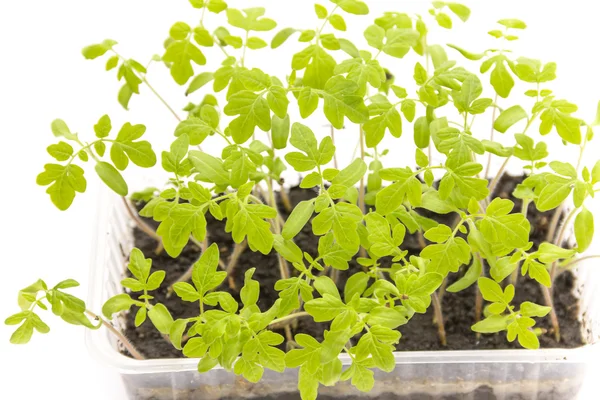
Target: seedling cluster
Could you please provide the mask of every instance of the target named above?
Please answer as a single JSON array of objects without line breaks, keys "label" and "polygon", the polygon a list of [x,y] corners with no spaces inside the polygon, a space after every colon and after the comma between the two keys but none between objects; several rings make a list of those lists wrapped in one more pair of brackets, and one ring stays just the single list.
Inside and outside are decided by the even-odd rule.
[{"label": "seedling cluster", "polygon": [[[198,370],[203,373],[219,365],[255,383],[261,379],[265,368],[280,372],[299,367],[298,387],[304,399],[315,399],[319,385],[331,385],[345,379],[364,392],[374,387],[374,368],[389,372],[395,368],[394,354],[404,324],[433,306],[441,342],[446,341],[440,296],[478,285],[477,312],[471,323],[473,332],[489,334],[505,331],[507,339],[531,350],[540,347],[534,318],[552,317],[554,335],[559,336],[559,326],[552,310],[552,283],[560,271],[579,262],[592,240],[595,219],[585,205],[600,188],[600,161],[592,167],[562,161],[559,154],[549,154],[545,141],[534,142],[533,131],[583,152],[593,138],[593,125],[600,125],[600,116],[588,123],[576,116],[577,106],[552,94],[556,64],[513,55],[509,47],[526,25],[518,19],[502,19],[489,34],[498,39],[495,48],[476,53],[451,44],[430,44],[427,23],[449,29],[468,20],[471,11],[462,4],[434,1],[427,16],[390,12],[368,21],[361,44],[344,39],[347,13],[367,17],[368,5],[360,0],[336,0],[314,5],[316,28],[288,27],[271,34],[278,25],[263,8],[233,9],[222,0],[189,0],[200,19],[195,27],[179,21],[170,28],[163,55],[151,58],[157,68],[164,67],[191,98],[204,91],[202,101],[189,103],[183,119],[147,81],[148,67],[117,53],[117,42],[109,40],[83,48],[85,59],[105,59],[106,70],[116,70],[121,87],[117,99],[125,109],[143,85],[150,89],[178,120],[170,150],[160,153],[161,166],[171,176],[165,187],[133,193],[133,200],[146,202],[139,215],[159,222],[156,232],[126,205],[140,228],[158,241],[156,250],[177,258],[190,240],[203,249],[196,263],[170,288],[182,301],[199,304],[196,317],[175,320],[166,306],[155,301],[153,295],[165,278],[165,271],[152,271],[152,262],[135,248],[128,257],[131,276],[121,282],[126,291],[107,300],[99,317],[80,300],[64,291],[78,283],[68,279],[51,288],[41,280],[19,292],[20,312],[8,318],[5,323],[19,326],[10,340],[14,343],[28,343],[34,330],[44,334],[50,330],[36,312],[49,309],[66,322],[95,329],[105,325],[117,335],[133,357],[144,358],[108,321],[121,312],[135,313],[136,327],[147,319],[186,357],[199,358]],[[65,211],[86,187],[84,165],[92,163],[99,178],[121,197],[130,193],[121,172],[131,165],[153,167],[158,160],[141,124],[124,123],[115,136],[111,119],[104,114],[93,127],[96,138],[87,142],[60,120],[52,122],[52,131],[59,141],[47,149],[56,162],[46,165],[37,179],[58,208]],[[246,271],[244,285],[238,289],[242,303],[220,288],[235,267],[238,259],[220,260],[217,243],[210,244],[206,214],[223,221],[236,244],[233,255],[247,251],[278,254],[281,279],[274,285],[280,297],[269,310],[258,307],[260,283],[252,277],[258,265]],[[282,186],[278,194],[289,216],[285,221],[276,205],[276,189],[288,167],[302,174],[301,189],[318,188],[318,195],[293,207]],[[298,47],[289,67],[276,77],[247,62],[252,51],[277,53],[280,46]],[[511,200],[494,197],[495,188],[509,161],[522,165],[528,175],[512,194],[524,204],[519,210]],[[546,242],[533,248],[527,214],[531,203],[540,211],[555,210]],[[540,283],[548,304],[514,303],[518,272]],[[361,156],[338,168],[334,132],[346,126],[345,137],[356,137]],[[385,158],[384,139],[398,147],[414,143],[416,166],[394,164]],[[329,324],[322,342],[306,334],[292,335],[290,325],[300,317]],[[291,121],[296,107],[302,119],[322,112],[332,126],[332,134],[319,139],[303,121]],[[293,239],[309,223],[318,239],[318,249],[301,249]],[[528,83],[528,104],[519,105],[510,100],[516,80]],[[223,147],[220,157],[200,150],[208,136],[222,137]],[[364,268],[350,276],[342,291],[337,286],[338,271],[347,270],[354,259]],[[408,235],[416,235],[423,246],[419,256],[409,255],[402,245]],[[442,224],[423,215],[425,211],[456,216],[453,225]],[[414,76],[395,76],[393,64],[414,64]],[[491,134],[472,130],[475,118],[489,120],[491,115]],[[495,131],[507,135],[514,134],[514,145],[506,146],[493,139]],[[573,221],[576,246],[567,246],[568,229]],[[505,160],[500,171],[491,171],[492,157]],[[346,352],[352,364],[344,368],[338,356]],[[460,273],[461,278],[447,286],[447,276]],[[484,87],[494,98],[484,97]]]}]

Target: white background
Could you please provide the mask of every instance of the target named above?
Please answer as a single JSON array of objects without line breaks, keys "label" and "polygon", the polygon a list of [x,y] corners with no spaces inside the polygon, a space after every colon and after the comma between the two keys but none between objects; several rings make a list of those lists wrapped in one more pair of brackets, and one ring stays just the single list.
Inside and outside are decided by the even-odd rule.
[{"label": "white background", "polygon": [[[146,124],[149,139],[165,148],[171,140],[176,121],[146,88],[142,87],[142,96],[134,96],[129,114],[120,108],[116,100],[118,85],[113,73],[104,72],[104,61],[85,61],[79,52],[83,46],[109,38],[119,40],[119,53],[146,63],[153,53],[161,53],[162,43],[172,22],[183,20],[193,24],[199,17],[198,11],[190,7],[185,0],[52,0],[3,0],[0,4],[0,172],[2,179],[0,245],[2,286],[0,292],[0,319],[17,311],[16,292],[41,277],[51,284],[68,277],[78,279],[83,285],[76,293],[85,298],[96,207],[97,178],[88,170],[88,192],[78,196],[69,212],[59,212],[50,202],[43,188],[35,186],[35,177],[50,160],[44,148],[54,141],[48,125],[55,118],[61,117],[84,138],[90,138],[93,125],[102,114],[109,113],[115,126],[127,121]],[[473,18],[466,25],[456,20],[453,32],[435,30],[432,42],[458,44],[475,52],[497,45],[484,33],[493,28],[495,19],[515,17],[525,20],[529,27],[514,46],[516,54],[558,62],[558,81],[550,84],[558,96],[580,104],[579,116],[590,122],[594,117],[600,89],[598,69],[600,28],[596,20],[600,9],[596,1],[500,1],[470,2]],[[53,329],[49,335],[36,335],[28,346],[13,346],[8,342],[12,329],[0,326],[0,378],[2,398],[36,399],[46,394],[48,398],[77,399],[119,399],[122,395],[121,383],[115,373],[91,359],[83,345],[83,328],[68,326],[49,315],[45,318]],[[278,21],[280,27],[313,28],[316,23],[311,2],[282,0],[230,1],[236,7],[264,5],[269,8],[268,15]],[[179,111],[188,101],[161,65],[152,65],[148,77],[161,94]],[[426,12],[427,1],[368,1],[373,19],[385,10]],[[272,71],[289,71],[289,57],[273,57],[268,50],[249,53],[248,63]],[[400,77],[397,84],[410,86],[413,62],[383,59]],[[356,132],[340,132],[337,140],[343,159],[349,159],[356,143]],[[387,144],[400,154],[405,144],[409,150],[402,165],[412,164],[411,129],[405,125],[405,137]],[[347,18],[350,30],[344,37],[360,40],[367,21]],[[554,159],[573,161],[558,142],[553,141]],[[490,115],[481,118],[481,137],[488,136]],[[288,55],[301,49],[294,39],[285,46]],[[211,14],[205,22],[214,28],[224,20]],[[310,125],[323,135],[322,119],[313,118]],[[596,143],[590,146],[588,166],[600,149]],[[512,98],[500,102],[505,108],[517,101]],[[456,53],[448,50],[451,59],[462,59]],[[211,56],[221,57],[216,49],[207,55]],[[464,64],[473,71],[479,64]],[[198,93],[190,99],[197,102],[201,97]],[[511,134],[503,139],[511,143]]]}]

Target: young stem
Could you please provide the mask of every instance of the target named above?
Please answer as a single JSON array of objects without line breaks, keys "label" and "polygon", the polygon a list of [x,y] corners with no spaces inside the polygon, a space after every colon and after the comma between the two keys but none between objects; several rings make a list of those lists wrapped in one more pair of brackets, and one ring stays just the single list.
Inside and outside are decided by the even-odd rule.
[{"label": "young stem", "polygon": [[173,115],[178,121],[181,121],[181,119],[178,115],[174,110],[165,100],[153,87],[148,81],[145,76],[140,77],[142,80],[146,85],[153,93],[166,107]]},{"label": "young stem", "polygon": [[[518,276],[520,268],[519,264],[517,266],[513,272],[511,273],[510,282],[516,288],[518,281]],[[521,213],[525,216],[523,217],[527,218],[529,205],[532,201],[529,199],[523,199],[521,209]]]},{"label": "young stem", "polygon": [[432,302],[434,313],[435,318],[438,329],[438,335],[440,342],[442,346],[447,346],[446,334],[445,330],[443,317],[441,303],[438,296],[437,292],[432,293]]},{"label": "young stem", "polygon": [[280,184],[280,193],[279,191],[281,201],[283,205],[286,212],[291,213],[293,209],[293,207],[289,198],[289,196],[283,185],[283,181]]},{"label": "young stem", "polygon": [[560,343],[560,328],[557,316],[553,305],[552,296],[550,291],[548,287],[540,285],[546,306],[551,307],[550,316],[551,321],[553,328],[555,340]]},{"label": "young stem", "polygon": [[273,328],[279,325],[280,324],[287,322],[292,322],[292,321],[302,317],[310,316],[311,315],[307,312],[303,311],[304,312],[299,312],[288,315],[274,320],[268,325],[268,327]]},{"label": "young stem", "polygon": [[[174,290],[173,287],[176,283],[183,282],[187,282],[192,276],[195,263],[194,261],[188,268],[177,280],[170,285],[168,289],[167,298],[171,296]],[[202,255],[208,246],[208,234],[202,243],[198,241],[192,236],[190,236],[190,240],[197,246],[201,249],[201,253]],[[222,259],[219,259],[219,267],[224,270],[226,270],[226,267]]]},{"label": "young stem", "polygon": [[560,219],[561,218],[564,211],[563,204],[561,204],[555,211],[551,220],[548,231],[546,237],[546,241],[549,242],[554,242],[554,241],[556,237],[556,230],[558,226]]},{"label": "young stem", "polygon": [[232,254],[229,259],[229,261],[225,269],[228,274],[228,282],[230,288],[236,290],[236,286],[233,277],[233,273],[241,255],[247,247],[247,241],[245,240],[239,244],[235,244]]},{"label": "young stem", "polygon": [[145,358],[137,350],[129,340],[118,330],[108,321],[92,312],[86,309],[86,314],[93,319],[100,322],[113,334],[114,334],[132,356],[134,358],[138,360],[144,360]]},{"label": "young stem", "polygon": [[[287,263],[280,254],[277,253],[279,264],[280,274],[283,280],[289,278],[289,272]],[[268,190],[269,194],[269,200],[271,207],[277,210],[277,206],[273,189],[273,185],[272,178],[269,178],[267,181]],[[274,220],[274,224],[275,234],[281,234],[281,227],[279,219],[279,213],[277,212],[277,216]]]},{"label": "young stem", "polygon": [[[358,205],[361,211],[364,215],[366,211],[365,204],[365,189],[364,174],[360,179],[359,188],[358,201]],[[364,126],[360,125],[359,130],[360,157],[363,163],[365,159],[364,142],[364,134],[363,127]],[[360,257],[367,257],[366,250],[361,246],[359,249],[359,253]]]},{"label": "young stem", "polygon": [[595,259],[600,258],[600,255],[589,255],[591,256],[587,256],[579,258],[578,258],[570,262],[563,266],[564,269],[566,270],[583,261],[591,259]]},{"label": "young stem", "polygon": [[[483,298],[481,293],[478,287],[476,285],[475,289],[476,293],[475,302],[475,312],[474,319],[475,323],[478,323],[481,319],[482,312],[483,308]],[[481,337],[481,333],[476,333],[476,339],[477,341]]]},{"label": "young stem", "polygon": [[506,168],[512,156],[508,156],[502,165],[497,173],[497,174],[490,183],[489,188],[489,198],[492,198],[496,188],[500,180],[503,175]]},{"label": "young stem", "polygon": [[[358,203],[359,207],[364,214],[366,210],[365,207],[364,196],[365,198],[365,190],[364,175],[360,178],[359,189]],[[365,160],[364,137],[364,131],[362,125],[360,125],[360,133],[359,137],[360,147],[360,156],[361,160]]]},{"label": "young stem", "polygon": [[[556,240],[554,243],[557,246],[562,246],[568,225],[573,218],[578,210],[578,208],[574,208],[565,219],[562,225]],[[550,279],[553,284],[556,273],[557,267],[558,262],[556,260],[552,265],[550,273]]]},{"label": "young stem", "polygon": [[[490,139],[489,140],[493,142],[494,140],[494,135],[495,131],[494,126],[494,122],[496,117],[497,107],[493,107],[492,116],[492,123],[490,135]],[[488,153],[488,158],[484,177],[486,180],[489,175],[491,167],[492,155],[492,153]],[[494,100],[494,104],[498,104],[498,95],[496,92]]]},{"label": "young stem", "polygon": [[[335,148],[335,141],[334,134],[335,130],[333,126],[334,125],[330,125],[330,135],[332,140],[332,144],[334,145]],[[338,169],[338,165],[337,156],[335,152],[333,158],[334,168],[337,169]]]},{"label": "young stem", "polygon": [[153,229],[138,216],[131,208],[130,202],[126,197],[122,197],[124,204],[126,210],[131,219],[135,222],[138,228],[149,236],[157,241],[157,246],[155,250],[155,254],[160,254],[164,248],[163,246],[162,239],[156,232],[154,229]]}]

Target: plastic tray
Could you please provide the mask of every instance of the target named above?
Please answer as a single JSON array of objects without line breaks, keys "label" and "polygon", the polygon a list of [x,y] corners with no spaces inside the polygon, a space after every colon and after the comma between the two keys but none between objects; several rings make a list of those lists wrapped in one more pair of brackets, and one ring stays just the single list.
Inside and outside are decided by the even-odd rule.
[{"label": "plastic tray", "polygon": [[[359,392],[347,382],[340,382],[334,387],[320,387],[319,398],[330,399],[576,399],[586,375],[590,374],[593,359],[600,359],[600,306],[594,293],[600,293],[600,270],[591,266],[582,265],[576,272],[578,279],[577,291],[581,299],[581,316],[588,345],[575,349],[443,351],[417,352],[395,352],[396,368],[391,374],[375,370],[376,384],[370,393]],[[105,329],[96,331],[86,331],[86,342],[94,357],[116,369],[122,376],[130,399],[248,399],[252,398],[289,399],[299,398],[297,391],[297,370],[287,370],[282,374],[266,370],[261,382],[252,384],[218,367],[204,374],[197,373],[197,359],[160,359],[139,361],[123,356],[118,350],[116,342]],[[132,225],[119,198],[111,193],[104,192],[99,202],[97,239],[91,265],[89,306],[93,310],[99,310],[106,299],[122,291],[120,284],[125,266],[126,255],[132,247]],[[341,356],[344,365],[349,365],[349,359]],[[113,323],[120,325],[118,317]]]}]

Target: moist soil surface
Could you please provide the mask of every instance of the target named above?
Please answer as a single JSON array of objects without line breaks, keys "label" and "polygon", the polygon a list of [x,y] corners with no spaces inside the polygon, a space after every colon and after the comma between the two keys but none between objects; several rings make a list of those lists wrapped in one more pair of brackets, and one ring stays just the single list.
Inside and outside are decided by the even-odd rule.
[{"label": "moist soil surface", "polygon": [[[402,337],[397,347],[398,351],[494,349],[520,348],[517,342],[508,343],[505,333],[481,335],[478,339],[470,327],[474,322],[477,285],[457,293],[444,293],[442,303],[447,340],[447,346],[440,345],[436,326],[433,322],[433,307],[429,307],[427,314],[415,314],[408,324],[399,327]],[[183,302],[177,295],[168,296],[168,287],[190,267],[199,257],[200,249],[190,242],[178,258],[173,259],[164,252],[155,255],[156,241],[135,228],[135,246],[141,249],[147,257],[153,258],[153,269],[167,270],[166,278],[161,287],[153,293],[156,302],[164,303],[175,318],[186,318],[198,316],[198,303]],[[574,291],[574,275],[569,271],[565,271],[556,278],[553,289],[554,305],[561,328],[561,339],[558,343],[554,338],[549,318],[538,318],[536,326],[546,331],[540,337],[541,348],[574,348],[582,345],[581,324],[577,318],[579,301]],[[278,299],[278,293],[274,288],[275,282],[280,279],[278,260],[274,251],[267,256],[247,250],[241,256],[232,277],[237,289],[231,289],[227,279],[218,290],[228,291],[239,301],[239,290],[243,285],[244,271],[255,266],[254,278],[260,282],[261,290],[258,305],[264,312]],[[183,357],[182,352],[174,348],[153,326],[149,319],[136,329],[134,322],[135,312],[125,315],[125,334],[145,357],[150,359]],[[227,264],[235,244],[224,229],[224,222],[216,220],[207,214],[208,243],[216,242],[219,246],[222,260]],[[554,210],[543,213],[536,210],[534,205],[530,203],[528,215],[532,230],[530,239],[536,247],[545,240]],[[543,305],[544,301],[538,282],[519,275],[516,287],[515,304],[528,300]],[[324,331],[330,327],[328,323],[316,323],[309,317],[304,317],[291,326],[293,334],[306,333],[322,341]],[[508,198],[515,202],[515,210],[521,210],[521,201],[511,196],[515,186],[524,178],[505,175],[498,184],[495,197]],[[301,249],[315,256],[319,237],[313,236],[309,222],[294,239]],[[288,195],[293,206],[299,202],[316,196],[316,192],[309,189],[292,188]],[[347,278],[363,268],[353,260],[348,270],[339,272],[338,287],[342,293]],[[417,256],[421,250],[416,235],[407,235],[402,248]],[[423,215],[448,225],[454,225],[456,214],[440,215],[420,209]],[[459,279],[466,270],[464,265],[459,272],[448,276],[448,285]],[[281,205],[280,211],[284,218],[288,215]],[[157,222],[146,220],[148,224],[156,228]]]}]

